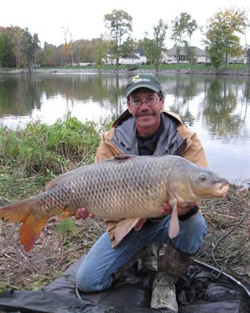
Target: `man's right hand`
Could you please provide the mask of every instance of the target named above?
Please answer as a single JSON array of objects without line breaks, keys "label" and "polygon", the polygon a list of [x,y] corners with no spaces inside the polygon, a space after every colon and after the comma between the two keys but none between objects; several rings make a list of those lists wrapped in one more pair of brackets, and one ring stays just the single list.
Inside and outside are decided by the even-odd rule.
[{"label": "man's right hand", "polygon": [[80,208],[82,209],[78,209],[75,215],[76,219],[82,219],[80,218],[84,219],[88,217],[93,218],[94,218],[94,214],[90,213],[89,214],[86,208]]}]

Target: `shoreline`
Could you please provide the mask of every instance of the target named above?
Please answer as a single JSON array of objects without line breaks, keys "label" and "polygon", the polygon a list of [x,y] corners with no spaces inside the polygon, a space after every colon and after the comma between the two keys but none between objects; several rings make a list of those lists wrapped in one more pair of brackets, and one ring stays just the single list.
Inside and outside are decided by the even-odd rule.
[{"label": "shoreline", "polygon": [[[140,73],[147,72],[156,73],[156,70],[152,69],[138,69],[134,70],[120,69],[118,73],[113,69],[87,69],[89,68],[83,69],[59,69],[55,68],[47,69],[49,68],[44,69],[38,68],[40,69],[34,69],[30,72],[26,69],[0,69],[0,74],[4,75],[25,74],[101,74],[110,73],[114,74],[119,73],[123,74],[134,73]],[[177,74],[191,75],[226,76],[250,76],[250,70],[237,70],[221,69],[218,73],[215,69],[201,70],[192,70],[188,69],[176,70],[172,69],[168,70],[164,69],[157,72],[160,74],[179,75]]]}]

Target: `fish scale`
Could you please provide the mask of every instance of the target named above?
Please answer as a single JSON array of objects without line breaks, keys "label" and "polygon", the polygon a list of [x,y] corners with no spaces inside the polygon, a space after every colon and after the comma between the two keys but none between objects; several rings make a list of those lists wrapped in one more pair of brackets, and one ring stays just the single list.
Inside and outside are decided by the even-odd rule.
[{"label": "fish scale", "polygon": [[177,203],[194,202],[198,200],[225,196],[229,186],[228,181],[218,176],[209,170],[198,166],[178,156],[164,156],[160,157],[148,156],[118,156],[113,159],[81,167],[61,175],[49,183],[46,191],[37,196],[0,208],[0,218],[10,222],[21,223],[20,234],[20,240],[27,252],[32,248],[42,229],[50,217],[61,214],[65,217],[75,214],[79,208],[85,208],[91,213],[98,217],[110,220],[116,220],[128,218],[147,218],[161,216],[162,203],[168,201],[172,207],[173,211],[170,224],[170,238],[178,235],[179,230],[177,214]]}]

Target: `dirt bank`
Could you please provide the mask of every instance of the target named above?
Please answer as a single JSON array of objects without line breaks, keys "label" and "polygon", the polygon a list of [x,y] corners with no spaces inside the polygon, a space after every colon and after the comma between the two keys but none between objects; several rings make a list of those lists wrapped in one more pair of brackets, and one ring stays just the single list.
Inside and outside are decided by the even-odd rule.
[{"label": "dirt bank", "polygon": [[[24,251],[18,240],[18,230],[19,226],[11,224],[0,223],[0,275],[1,279],[0,284],[0,290],[5,288],[30,289],[36,289],[46,285],[58,277],[65,269],[82,255],[88,251],[98,237],[101,235],[105,228],[103,221],[93,220],[84,220],[76,221],[73,217],[67,225],[60,226],[60,221],[54,219],[50,221],[36,245],[32,251],[28,253]],[[220,200],[206,201],[201,208],[202,212],[206,218],[208,225],[208,234],[204,243],[196,258],[204,262],[212,265],[226,272],[243,281],[250,283],[250,267],[249,263],[250,247],[249,239],[250,231],[250,221],[249,217],[250,209],[250,190],[242,187],[232,187],[228,199]],[[4,204],[4,199],[0,199],[2,203],[0,204]]]}]

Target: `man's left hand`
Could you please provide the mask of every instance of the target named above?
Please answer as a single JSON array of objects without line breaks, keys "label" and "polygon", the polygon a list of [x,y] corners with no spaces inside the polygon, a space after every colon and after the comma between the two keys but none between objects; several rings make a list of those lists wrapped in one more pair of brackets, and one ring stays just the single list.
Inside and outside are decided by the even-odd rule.
[{"label": "man's left hand", "polygon": [[[195,203],[191,202],[190,203],[186,202],[178,202],[177,205],[178,215],[184,215],[190,211],[190,209],[194,207]],[[163,203],[162,208],[160,212],[165,215],[169,215],[172,213],[172,209],[169,203],[167,201]],[[139,231],[143,226],[147,219],[140,219],[134,228],[137,231]]]},{"label": "man's left hand", "polygon": [[[178,202],[177,205],[178,215],[183,215],[189,212],[191,208],[193,208],[195,204],[194,202],[189,202],[191,203],[185,202]],[[162,207],[161,212],[162,214],[166,214],[167,215],[172,213],[172,209],[169,203],[168,202],[164,202]]]}]

